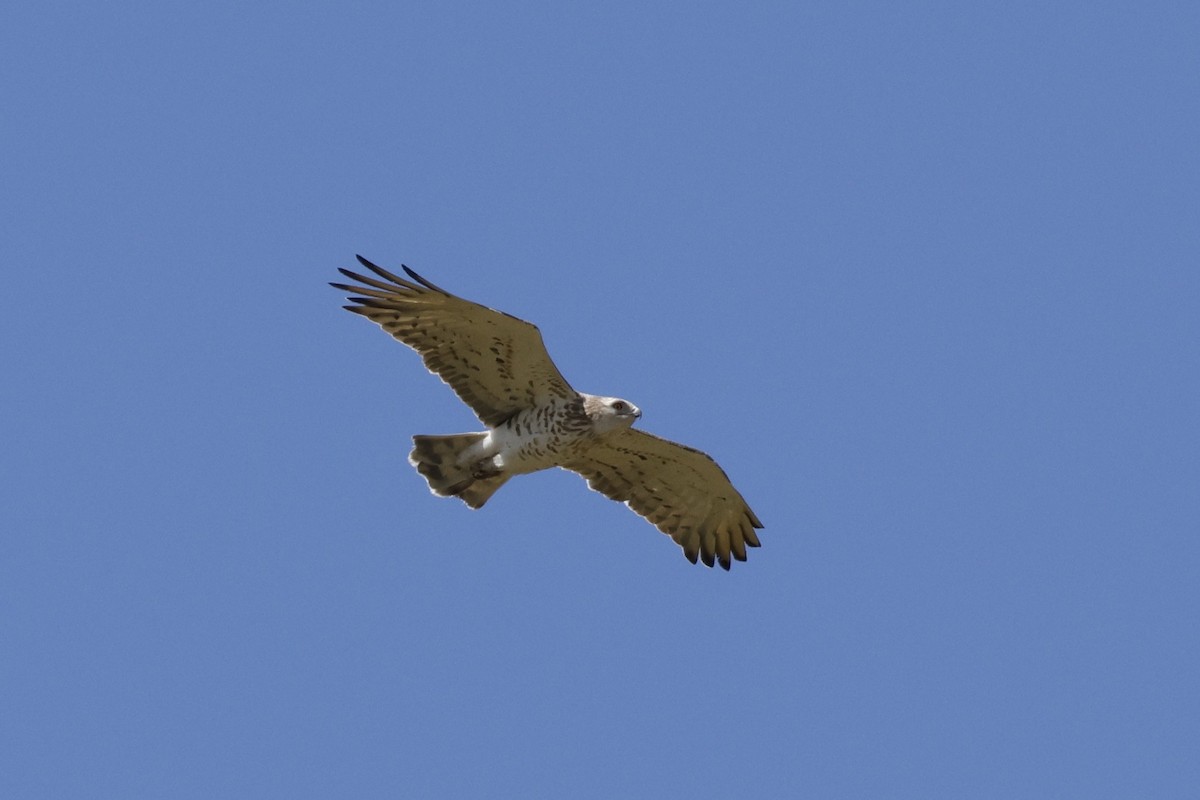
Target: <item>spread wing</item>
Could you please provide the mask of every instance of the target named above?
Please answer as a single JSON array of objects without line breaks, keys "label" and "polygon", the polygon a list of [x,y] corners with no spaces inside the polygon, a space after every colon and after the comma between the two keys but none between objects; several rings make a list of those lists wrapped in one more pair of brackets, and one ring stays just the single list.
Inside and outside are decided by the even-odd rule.
[{"label": "spread wing", "polygon": [[377,323],[395,338],[417,351],[430,371],[440,376],[488,427],[495,427],[521,409],[541,405],[554,398],[574,399],[577,395],[548,355],[537,327],[520,319],[452,295],[405,267],[410,282],[358,256],[359,262],[378,276],[378,280],[339,268],[343,275],[363,285],[330,284],[337,288],[356,294],[345,308]]},{"label": "spread wing", "polygon": [[746,561],[746,547],[761,546],[754,529],[764,527],[717,463],[703,452],[631,428],[601,437],[581,458],[563,466],[586,477],[590,488],[627,505],[671,537],[683,548],[685,556],[694,564],[699,557],[710,568],[716,561],[728,571],[732,559]]}]

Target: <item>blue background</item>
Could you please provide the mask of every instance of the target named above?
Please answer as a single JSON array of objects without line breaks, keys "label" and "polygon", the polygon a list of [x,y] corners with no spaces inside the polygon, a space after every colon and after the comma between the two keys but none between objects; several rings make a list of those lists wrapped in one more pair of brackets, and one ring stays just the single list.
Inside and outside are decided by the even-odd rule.
[{"label": "blue background", "polygon": [[[1193,3],[429,3],[65,3],[11,7],[0,35],[4,291],[0,292],[0,735],[4,797],[1185,797],[1200,785],[1200,412],[1200,14]],[[403,262],[451,290],[538,323],[560,368],[579,390],[626,396],[646,412],[640,427],[713,453],[766,524],[762,548],[728,574],[689,565],[667,537],[563,471],[514,480],[481,512],[432,495],[405,461],[412,435],[477,429],[473,415],[403,347],[350,313],[326,283],[359,252],[393,269]]]}]

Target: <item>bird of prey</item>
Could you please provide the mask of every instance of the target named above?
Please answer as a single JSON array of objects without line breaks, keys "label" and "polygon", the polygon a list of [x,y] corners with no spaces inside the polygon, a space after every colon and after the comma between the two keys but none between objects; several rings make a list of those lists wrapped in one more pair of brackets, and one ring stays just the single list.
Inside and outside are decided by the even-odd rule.
[{"label": "bird of prey", "polygon": [[755,530],[764,527],[720,467],[706,453],[632,428],[642,412],[633,404],[620,398],[587,394],[574,390],[550,358],[537,327],[513,316],[455,296],[404,266],[408,281],[358,256],[358,261],[377,277],[369,277],[341,268],[338,272],[361,285],[330,284],[353,295],[346,309],[365,317],[420,354],[427,368],[447,383],[487,427],[487,431],[448,435],[416,435],[409,460],[436,495],[457,497],[477,510],[511,477],[556,466],[586,477],[590,488],[626,505],[672,538],[690,561],[730,568],[731,560],[746,561],[746,548],[761,546]]}]

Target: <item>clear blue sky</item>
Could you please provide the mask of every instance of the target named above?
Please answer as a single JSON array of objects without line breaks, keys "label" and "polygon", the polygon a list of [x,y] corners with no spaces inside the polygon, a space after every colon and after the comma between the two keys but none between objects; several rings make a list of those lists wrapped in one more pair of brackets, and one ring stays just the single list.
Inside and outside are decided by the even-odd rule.
[{"label": "clear blue sky", "polygon": [[[1195,796],[1200,769],[1200,14],[1192,3],[201,4],[70,2],[13,6],[0,33],[4,292],[0,293],[0,795],[7,797],[1121,798]],[[405,460],[412,434],[472,430],[475,418],[410,352],[341,307],[327,282],[359,252],[391,268],[404,262],[451,290],[538,323],[562,371],[582,390],[628,397],[645,411],[642,428],[712,452],[764,520],[763,547],[728,574],[690,565],[665,535],[564,472],[514,480],[481,512],[431,495]]]}]

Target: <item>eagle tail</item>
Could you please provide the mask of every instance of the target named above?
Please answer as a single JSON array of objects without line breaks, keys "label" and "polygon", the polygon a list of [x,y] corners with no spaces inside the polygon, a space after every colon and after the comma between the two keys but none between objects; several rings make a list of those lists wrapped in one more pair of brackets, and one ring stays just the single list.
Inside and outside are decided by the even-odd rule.
[{"label": "eagle tail", "polygon": [[449,435],[419,435],[412,437],[415,446],[408,460],[427,481],[432,492],[441,496],[457,496],[474,509],[482,507],[495,491],[506,482],[509,476],[502,473],[483,473],[478,462],[468,451],[483,441],[488,434],[481,432]]},{"label": "eagle tail", "polygon": [[473,509],[480,509],[494,493],[509,479],[509,475],[501,473],[495,476],[474,480],[469,486],[457,493],[457,496]]}]

